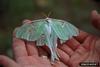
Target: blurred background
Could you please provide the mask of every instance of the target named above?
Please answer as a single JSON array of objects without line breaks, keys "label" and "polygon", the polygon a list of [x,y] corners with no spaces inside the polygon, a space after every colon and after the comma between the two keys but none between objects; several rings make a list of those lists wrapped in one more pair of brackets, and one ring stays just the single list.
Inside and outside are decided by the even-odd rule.
[{"label": "blurred background", "polygon": [[96,29],[92,27],[90,19],[90,15],[91,11],[95,9],[96,10],[99,12],[100,12],[100,0],[0,0],[0,54],[2,54],[6,55],[10,57],[12,57],[12,48],[11,50],[12,46],[11,47],[12,43],[12,33],[15,28],[21,25],[23,20],[26,19],[34,20],[36,19],[45,18],[43,14],[41,13],[49,14],[47,13],[52,12],[50,16],[52,18],[60,19],[68,21],[76,26],[81,29],[92,34],[100,36],[100,32],[96,30]]}]

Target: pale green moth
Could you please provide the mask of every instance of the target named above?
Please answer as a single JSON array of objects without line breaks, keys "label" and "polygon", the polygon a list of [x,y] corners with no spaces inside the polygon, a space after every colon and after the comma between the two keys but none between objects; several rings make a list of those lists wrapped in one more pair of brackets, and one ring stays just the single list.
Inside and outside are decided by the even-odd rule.
[{"label": "pale green moth", "polygon": [[51,61],[53,61],[53,63],[56,59],[60,59],[58,57],[57,49],[56,51],[57,47],[57,39],[59,38],[61,43],[63,43],[68,40],[74,36],[77,36],[79,33],[78,29],[73,25],[69,23],[66,21],[61,20],[57,19],[48,18],[44,19],[41,19],[32,21],[32,23],[25,23],[21,26],[15,30],[16,37],[22,39],[24,39],[28,41],[36,41],[36,46],[41,46],[46,45],[48,48],[49,46],[49,48],[51,52]]}]

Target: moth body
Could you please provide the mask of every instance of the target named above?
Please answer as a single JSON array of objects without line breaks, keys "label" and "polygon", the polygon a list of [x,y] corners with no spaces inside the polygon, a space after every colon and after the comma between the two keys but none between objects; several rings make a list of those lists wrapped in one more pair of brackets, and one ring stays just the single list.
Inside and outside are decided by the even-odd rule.
[{"label": "moth body", "polygon": [[59,60],[59,59],[58,55],[59,56],[57,51],[57,47],[58,43],[57,44],[57,39],[60,39],[61,46],[62,44],[63,43],[68,40],[74,36],[77,36],[79,33],[78,29],[73,25],[66,21],[63,21],[63,20],[48,18],[48,17],[45,19],[41,19],[30,21],[26,21],[29,23],[25,23],[21,26],[15,30],[16,37],[22,39],[29,41],[36,41],[36,46],[42,46],[46,45],[48,48],[49,46],[49,48],[51,52],[51,61],[54,62],[55,60]]}]

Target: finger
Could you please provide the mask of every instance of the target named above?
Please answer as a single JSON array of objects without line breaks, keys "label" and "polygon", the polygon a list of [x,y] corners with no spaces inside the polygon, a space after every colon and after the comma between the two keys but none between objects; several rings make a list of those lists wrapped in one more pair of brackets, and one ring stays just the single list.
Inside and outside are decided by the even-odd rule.
[{"label": "finger", "polygon": [[84,48],[89,51],[93,49],[94,48],[95,40],[96,38],[93,36],[88,36],[82,45],[83,45]]},{"label": "finger", "polygon": [[38,52],[35,42],[31,42],[27,41],[26,44],[28,55],[30,56],[34,55],[38,56],[39,55]]},{"label": "finger", "polygon": [[0,55],[0,64],[1,64],[5,67],[21,67],[11,59],[5,56]]},{"label": "finger", "polygon": [[58,48],[62,50],[70,56],[73,55],[74,51],[68,46],[65,44],[61,44],[63,45],[59,45]]},{"label": "finger", "polygon": [[97,14],[99,13],[95,10],[94,9],[91,13],[91,19],[93,26],[99,30],[100,30],[100,14]]},{"label": "finger", "polygon": [[[80,47],[74,52],[77,53],[82,56],[83,55],[88,52],[90,51],[87,51],[84,47]],[[74,54],[73,53],[73,55],[74,55]]]},{"label": "finger", "polygon": [[69,65],[72,67],[75,67],[73,66],[78,67],[80,62],[85,61],[83,60],[87,59],[89,51],[88,51],[83,47],[79,47],[79,48],[75,50],[75,51],[71,57],[69,61]]},{"label": "finger", "polygon": [[14,37],[13,40],[13,48],[15,59],[17,59],[19,57],[28,56],[25,44],[26,43],[22,40]]},{"label": "finger", "polygon": [[53,67],[69,67],[63,63],[59,61],[56,61],[54,65],[53,63]]},{"label": "finger", "polygon": [[65,52],[58,48],[57,50],[59,55],[59,59],[65,64],[66,64],[70,63],[68,62],[70,58],[69,55],[65,53]]},{"label": "finger", "polygon": [[76,39],[72,38],[64,43],[68,46],[74,51],[76,50],[79,45],[80,47],[80,44]]},{"label": "finger", "polygon": [[81,30],[79,30],[79,35],[74,38],[79,42],[82,43],[86,40],[85,39],[91,34],[88,34],[88,33]]}]

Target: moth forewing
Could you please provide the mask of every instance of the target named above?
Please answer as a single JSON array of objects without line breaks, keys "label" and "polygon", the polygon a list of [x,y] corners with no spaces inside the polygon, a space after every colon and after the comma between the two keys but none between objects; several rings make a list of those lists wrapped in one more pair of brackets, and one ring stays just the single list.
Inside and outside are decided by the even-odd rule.
[{"label": "moth forewing", "polygon": [[44,31],[43,32],[44,28],[44,22],[35,22],[37,23],[32,23],[32,27],[34,28],[31,35],[30,40],[33,40],[34,41],[39,39],[43,33]]},{"label": "moth forewing", "polygon": [[34,41],[38,39],[40,39],[38,38],[42,35],[44,27],[43,24],[44,26],[44,22],[36,22],[38,23],[34,23],[28,24],[29,23],[25,24],[27,23],[24,24],[15,31],[16,35],[17,38],[21,38],[29,41]]},{"label": "moth forewing", "polygon": [[25,24],[20,27],[16,29],[15,33],[17,38],[26,39],[27,41],[29,37],[28,30],[30,25],[29,24]]}]

